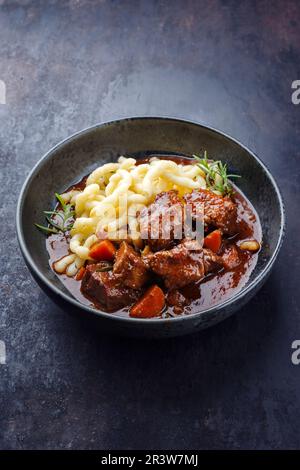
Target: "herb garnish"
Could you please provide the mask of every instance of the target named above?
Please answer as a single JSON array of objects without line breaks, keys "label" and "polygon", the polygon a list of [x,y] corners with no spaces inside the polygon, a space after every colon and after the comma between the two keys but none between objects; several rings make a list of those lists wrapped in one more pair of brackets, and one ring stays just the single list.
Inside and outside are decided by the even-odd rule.
[{"label": "herb garnish", "polygon": [[231,174],[227,174],[227,164],[223,164],[220,160],[216,161],[210,160],[207,157],[207,151],[204,151],[204,157],[202,158],[197,155],[192,155],[196,160],[198,165],[202,170],[205,174],[205,177],[208,188],[221,194],[222,196],[227,195],[231,195],[233,191],[232,186],[229,181],[229,178],[240,178],[240,175]]},{"label": "herb garnish", "polygon": [[45,226],[35,223],[35,226],[42,231],[47,234],[56,234],[60,232],[64,233],[72,228],[74,221],[73,219],[75,215],[74,207],[70,204],[66,204],[61,196],[57,193],[55,193],[55,196],[58,201],[60,205],[61,209],[50,211],[42,211],[48,223],[48,226]]}]

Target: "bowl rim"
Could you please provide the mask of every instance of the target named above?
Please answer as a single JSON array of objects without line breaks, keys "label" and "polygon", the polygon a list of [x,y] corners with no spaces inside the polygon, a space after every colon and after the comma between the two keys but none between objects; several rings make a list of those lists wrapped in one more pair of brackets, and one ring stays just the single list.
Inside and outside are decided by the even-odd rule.
[{"label": "bowl rim", "polygon": [[[111,321],[133,324],[134,323],[143,324],[160,325],[174,323],[191,320],[213,312],[217,312],[236,302],[254,290],[269,273],[278,255],[284,238],[286,222],[285,219],[285,212],[283,200],[280,190],[273,176],[266,166],[257,155],[246,146],[231,136],[216,128],[204,124],[200,122],[167,116],[133,116],[99,123],[92,125],[74,133],[56,144],[41,157],[29,173],[21,189],[17,204],[16,215],[16,228],[17,236],[21,252],[29,268],[33,271],[40,281],[44,284],[56,295],[68,303],[71,303],[75,308],[84,310],[97,317],[103,317]],[[280,212],[280,228],[277,243],[272,255],[263,270],[248,284],[237,293],[221,303],[203,310],[186,315],[180,315],[175,317],[142,319],[120,316],[105,312],[83,304],[72,296],[62,291],[58,288],[39,270],[32,257],[25,241],[24,233],[22,223],[22,214],[25,197],[32,181],[46,161],[52,158],[56,151],[71,142],[82,136],[90,133],[100,128],[121,123],[138,120],[157,120],[172,121],[197,126],[223,137],[231,141],[239,146],[251,155],[262,168],[273,186],[279,202]]]}]

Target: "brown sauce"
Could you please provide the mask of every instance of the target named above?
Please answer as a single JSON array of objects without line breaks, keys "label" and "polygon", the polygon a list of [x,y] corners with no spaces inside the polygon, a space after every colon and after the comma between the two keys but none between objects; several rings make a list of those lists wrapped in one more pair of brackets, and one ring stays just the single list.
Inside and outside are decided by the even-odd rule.
[{"label": "brown sauce", "polygon": [[[239,258],[242,260],[238,266],[230,270],[223,270],[217,273],[207,275],[202,281],[195,284],[191,284],[179,290],[187,300],[187,305],[185,306],[183,314],[189,314],[203,311],[210,307],[216,306],[238,293],[246,284],[257,262],[258,253],[252,253],[245,251],[239,250]],[[250,202],[234,184],[234,190],[233,201],[236,203],[238,212],[239,225],[241,229],[238,235],[230,239],[223,242],[222,250],[226,250],[226,245],[233,241],[238,245],[241,240],[254,239],[261,243],[262,239],[262,233],[259,218],[254,208]],[[68,235],[58,234],[54,234],[47,237],[46,241],[46,245],[49,256],[49,264],[53,271],[53,263],[69,253],[68,248]],[[96,304],[84,296],[81,291],[81,282],[64,274],[59,274],[59,278],[66,288],[79,302],[102,311],[107,311],[102,305]],[[191,160],[187,158],[175,156],[157,155],[152,155],[147,158],[142,160],[138,160],[138,164],[147,163],[151,157],[159,157],[165,159],[171,159],[177,163],[186,164],[190,164]],[[114,315],[129,317],[129,307],[127,307],[110,313]],[[73,189],[84,189],[87,176],[80,181],[65,191]],[[176,309],[170,306],[165,308],[162,316],[175,316]]]}]

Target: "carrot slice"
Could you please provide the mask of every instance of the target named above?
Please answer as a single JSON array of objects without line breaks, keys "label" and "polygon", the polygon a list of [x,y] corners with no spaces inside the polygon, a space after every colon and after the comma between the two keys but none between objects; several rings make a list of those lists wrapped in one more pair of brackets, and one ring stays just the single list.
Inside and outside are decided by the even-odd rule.
[{"label": "carrot slice", "polygon": [[136,318],[151,318],[159,315],[164,307],[165,303],[165,297],[163,292],[161,288],[157,285],[153,285],[148,289],[134,306],[130,310],[130,316]]},{"label": "carrot slice", "polygon": [[99,242],[98,242],[93,245],[92,246],[89,253],[90,257],[97,261],[112,261],[114,258],[116,252],[116,248],[113,243],[109,240],[104,240]]},{"label": "carrot slice", "polygon": [[222,242],[222,236],[220,230],[216,230],[208,234],[204,239],[204,247],[207,248],[211,249],[213,252],[217,253],[219,250],[221,246]]},{"label": "carrot slice", "polygon": [[85,272],[85,267],[82,266],[77,273],[75,277],[76,280],[78,281],[82,280],[83,277]]}]

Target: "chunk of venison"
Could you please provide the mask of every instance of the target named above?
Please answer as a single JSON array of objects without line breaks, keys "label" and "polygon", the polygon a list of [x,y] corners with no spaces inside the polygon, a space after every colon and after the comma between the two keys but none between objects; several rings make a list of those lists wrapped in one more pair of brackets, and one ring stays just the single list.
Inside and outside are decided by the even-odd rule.
[{"label": "chunk of venison", "polygon": [[181,240],[183,236],[184,212],[183,205],[178,195],[178,191],[171,190],[157,195],[154,202],[149,207],[142,210],[139,219],[142,238],[146,240],[151,250],[156,251],[168,249],[175,245],[176,240]]},{"label": "chunk of venison", "polygon": [[183,293],[179,291],[181,290],[175,289],[168,291],[167,300],[166,298],[168,306],[173,309],[173,313],[177,315],[182,313],[183,312],[186,305],[188,305],[189,301],[183,294]]},{"label": "chunk of venison", "polygon": [[192,282],[198,281],[203,278],[205,273],[204,268],[203,252],[200,244],[194,240],[187,240],[170,250],[160,251],[152,255],[149,255],[149,264],[153,272],[162,277],[167,288],[173,289],[182,287]]},{"label": "chunk of venison", "polygon": [[223,264],[225,269],[230,270],[234,269],[236,267],[241,263],[242,259],[241,260],[241,255],[238,248],[233,244],[229,244],[231,245],[226,246],[222,255]]},{"label": "chunk of venison", "polygon": [[111,311],[117,310],[124,307],[132,304],[140,296],[141,291],[137,289],[132,289],[120,284],[120,281],[116,275],[114,275],[112,271],[104,272],[98,269],[103,269],[103,265],[101,263],[97,264],[92,264],[88,265],[82,280],[81,287],[82,293],[92,300],[100,304],[108,310]]},{"label": "chunk of venison", "polygon": [[208,249],[203,249],[198,241],[186,239],[180,244],[170,250],[161,251],[149,256],[149,264],[154,273],[155,273],[163,278],[165,285],[168,289],[174,289],[183,287],[191,283],[201,280],[207,273],[221,269],[223,265],[223,261],[221,257],[217,255]]},{"label": "chunk of venison", "polygon": [[224,262],[223,258],[215,253],[211,250],[207,248],[203,248],[203,257],[205,274],[207,274],[218,271],[224,267]]}]

